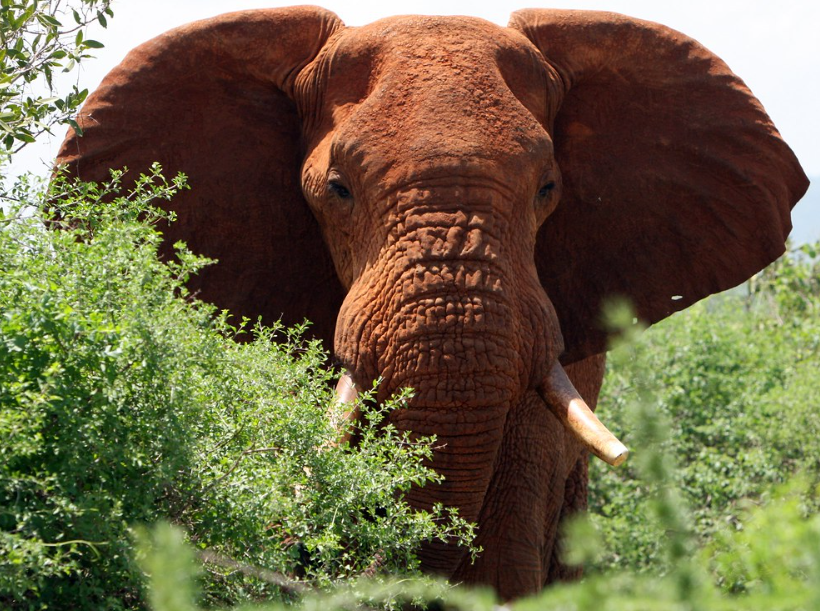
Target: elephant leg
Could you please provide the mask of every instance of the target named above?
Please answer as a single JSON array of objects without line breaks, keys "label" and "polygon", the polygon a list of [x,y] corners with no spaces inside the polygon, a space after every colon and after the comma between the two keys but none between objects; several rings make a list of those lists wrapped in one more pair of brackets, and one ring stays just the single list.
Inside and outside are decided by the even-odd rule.
[{"label": "elephant leg", "polygon": [[[600,354],[565,367],[569,378],[591,409],[595,410],[605,371],[606,354]],[[588,490],[588,465],[589,455],[583,450],[567,479],[564,493],[564,500],[559,521],[572,518],[576,514],[587,511]],[[559,581],[569,581],[581,578],[583,567],[567,565],[562,560],[564,548],[564,539],[559,526],[558,536],[549,557],[545,558],[544,573],[546,577],[544,585]],[[552,525],[546,524],[546,530],[550,531]]]},{"label": "elephant leg", "polygon": [[545,557],[544,574],[546,578],[543,585],[561,581],[571,581],[579,579],[582,575],[582,567],[565,564],[562,559],[565,549],[565,542],[562,528],[564,521],[587,510],[588,470],[588,455],[584,454],[577,461],[567,480],[564,492],[564,500],[559,519],[559,529],[555,543],[549,557]]}]

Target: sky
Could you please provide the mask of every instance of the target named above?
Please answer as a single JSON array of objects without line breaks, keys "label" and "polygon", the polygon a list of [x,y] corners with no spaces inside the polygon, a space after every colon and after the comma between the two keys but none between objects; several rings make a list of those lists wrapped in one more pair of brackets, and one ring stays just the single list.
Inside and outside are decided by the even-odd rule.
[{"label": "sky", "polygon": [[[379,0],[323,0],[320,5],[335,12],[349,26],[362,25],[383,17],[402,14],[472,15],[505,26],[512,11],[524,8],[563,8],[585,10],[608,10],[664,24],[693,37],[722,58],[745,82],[763,104],[786,141],[796,153],[808,175],[820,183],[820,77],[820,1],[811,0],[558,0],[553,4],[529,0]],[[119,63],[131,48],[178,25],[230,11],[291,5],[299,2],[278,2],[274,0],[114,0],[114,16],[107,29],[99,28],[88,36],[106,45],[70,79],[82,86],[94,90],[106,73]],[[64,134],[58,133],[53,138],[24,149],[14,162],[12,170],[45,171],[56,152]],[[796,217],[805,217],[817,225],[813,237],[820,240],[820,184],[814,184],[802,206],[798,205]]]}]

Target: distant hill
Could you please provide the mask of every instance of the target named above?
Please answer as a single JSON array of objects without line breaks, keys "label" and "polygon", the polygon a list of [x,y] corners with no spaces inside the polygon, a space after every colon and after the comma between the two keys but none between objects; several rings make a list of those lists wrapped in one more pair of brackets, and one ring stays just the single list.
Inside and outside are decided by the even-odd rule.
[{"label": "distant hill", "polygon": [[789,237],[795,245],[810,242],[817,242],[820,238],[820,176],[810,176],[811,184],[806,194],[793,210],[792,215],[793,229]]}]

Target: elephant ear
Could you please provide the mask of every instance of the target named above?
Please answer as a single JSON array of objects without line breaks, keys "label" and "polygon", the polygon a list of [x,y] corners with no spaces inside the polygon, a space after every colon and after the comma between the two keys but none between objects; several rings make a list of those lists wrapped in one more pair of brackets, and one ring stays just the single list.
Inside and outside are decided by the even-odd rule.
[{"label": "elephant ear", "polygon": [[84,180],[105,180],[109,169],[127,167],[134,178],[158,161],[168,177],[184,171],[191,189],[176,196],[169,204],[179,219],[165,229],[164,255],[168,257],[176,240],[184,240],[193,251],[219,260],[189,283],[199,297],[231,311],[235,316],[261,317],[269,323],[282,317],[288,325],[308,318],[315,323],[314,333],[332,345],[333,325],[344,294],[317,224],[301,194],[301,123],[290,93],[297,73],[316,56],[330,36],[344,26],[334,14],[314,7],[244,11],[195,22],[163,34],[133,50],[88,99],[78,119],[83,135],[70,130],[56,160]]},{"label": "elephant ear", "polygon": [[781,255],[791,226],[790,210],[807,189],[809,183],[794,155],[782,139],[759,102],[727,65],[697,42],[664,26],[602,11],[526,10],[514,13],[509,24],[530,39],[561,78],[566,92],[554,121],[553,138],[564,187],[561,203],[539,231],[536,256],[540,277],[559,314],[567,350],[564,360],[571,362],[606,349],[606,335],[601,326],[601,307],[609,299],[628,298],[642,320],[653,323],[709,295],[737,285]]}]

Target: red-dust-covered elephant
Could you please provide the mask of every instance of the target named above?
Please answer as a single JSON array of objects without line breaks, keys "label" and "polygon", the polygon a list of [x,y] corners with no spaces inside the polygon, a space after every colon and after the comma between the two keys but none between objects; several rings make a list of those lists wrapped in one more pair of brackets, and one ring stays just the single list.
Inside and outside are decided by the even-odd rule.
[{"label": "red-dust-covered elephant", "polygon": [[342,394],[381,377],[380,399],[406,386],[416,391],[408,407],[390,416],[397,428],[439,438],[432,464],[447,480],[411,491],[409,500],[420,509],[441,501],[478,525],[477,543],[485,549],[474,564],[459,547],[432,543],[420,550],[424,567],[462,582],[492,584],[505,599],[529,593],[573,573],[559,561],[558,521],[585,506],[588,450],[616,464],[626,450],[592,415],[603,373],[606,335],[599,322],[602,303],[613,296],[631,300],[641,318],[651,324],[712,293],[737,285],[780,255],[790,228],[790,209],[808,188],[804,172],[754,96],[720,59],[688,37],[662,26],[610,13],[530,9],[514,13],[507,29],[475,18],[406,16],[349,29],[333,14],[314,6],[232,13],[174,29],[133,50],[88,100],[79,119],[84,135],[69,133],[57,160],[85,179],[103,179],[110,167],[143,171],[158,160],[167,173],[187,172],[192,189],[172,200],[179,219],[167,231],[167,244],[184,239],[194,251],[220,260],[191,282],[202,297],[241,316],[296,322],[309,318],[348,373],[341,381]]}]

